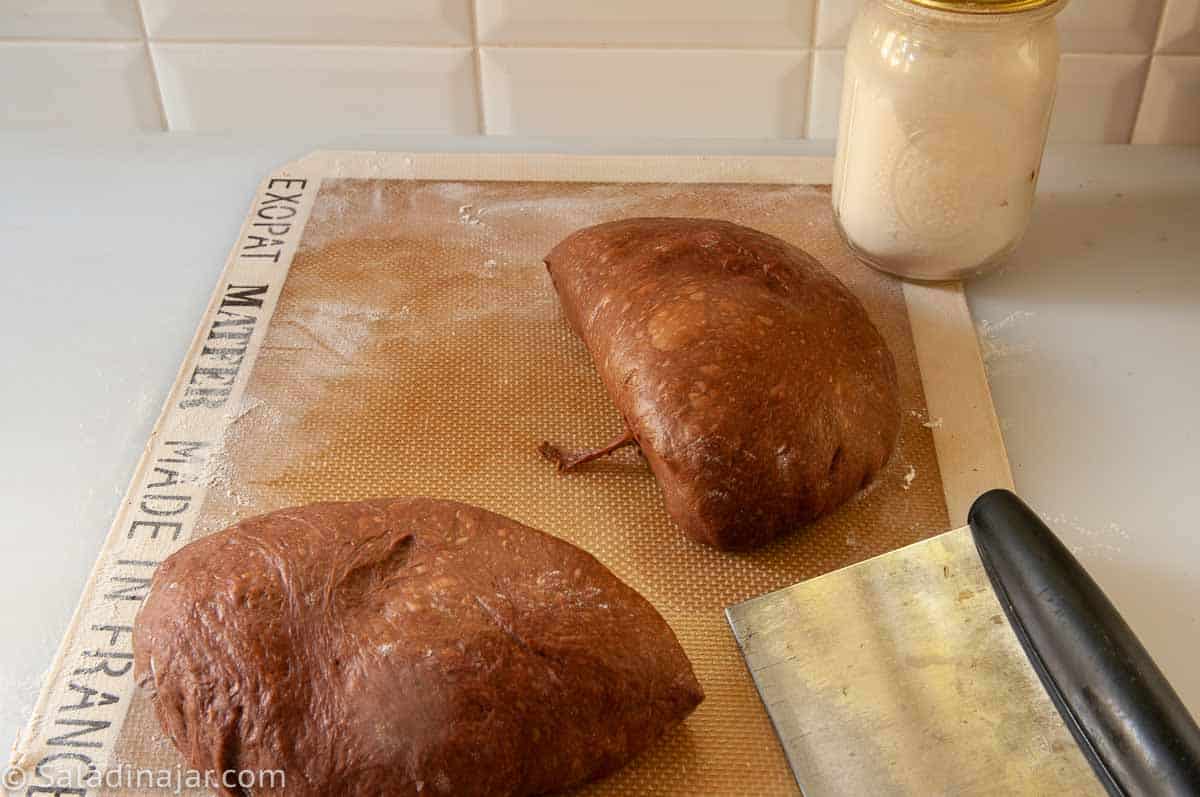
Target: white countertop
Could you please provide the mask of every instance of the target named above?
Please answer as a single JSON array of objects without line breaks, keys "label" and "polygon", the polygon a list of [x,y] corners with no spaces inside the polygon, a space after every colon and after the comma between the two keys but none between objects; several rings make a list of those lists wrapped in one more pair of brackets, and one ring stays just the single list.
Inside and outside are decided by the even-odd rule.
[{"label": "white countertop", "polygon": [[[104,138],[66,133],[0,133],[0,345],[7,359],[0,385],[0,557],[10,573],[0,585],[0,633],[7,654],[0,661],[0,738],[12,739],[24,721],[237,231],[257,181],[272,168],[317,148],[748,154],[832,154],[829,142],[599,142],[494,138],[146,135]],[[1194,714],[1200,713],[1200,423],[1200,149],[1107,147],[1051,150],[1043,166],[1035,219],[1026,240],[1005,268],[968,286],[1017,488],[1071,547],[1138,633]]]}]

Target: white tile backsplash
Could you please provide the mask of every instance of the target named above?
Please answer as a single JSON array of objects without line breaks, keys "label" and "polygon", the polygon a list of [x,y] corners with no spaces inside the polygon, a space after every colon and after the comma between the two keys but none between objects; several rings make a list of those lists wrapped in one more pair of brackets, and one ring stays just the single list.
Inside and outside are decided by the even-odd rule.
[{"label": "white tile backsplash", "polygon": [[1150,56],[1124,55],[1065,54],[1060,61],[1057,91],[1049,135],[1050,140],[1056,142],[1124,144],[1129,142],[1150,60]]},{"label": "white tile backsplash", "polygon": [[0,42],[0,75],[6,76],[0,83],[0,103],[5,109],[4,122],[6,126],[20,128],[77,128],[88,130],[162,130],[162,120],[148,58],[144,44],[100,43],[44,43]]},{"label": "white tile backsplash", "polygon": [[813,18],[816,0],[684,0],[610,0],[588,3],[559,0],[476,0],[480,41],[486,44],[549,45],[676,45],[710,47],[810,47]]},{"label": "white tile backsplash", "polygon": [[342,3],[323,0],[141,0],[150,37],[164,40],[235,40],[341,42],[449,45],[471,43],[470,0],[357,0]]},{"label": "white tile backsplash", "polygon": [[[0,127],[67,124],[132,128],[158,125],[165,107],[171,129],[300,128],[584,135],[806,137],[828,140],[836,136],[844,46],[860,0],[340,0],[0,0],[0,45],[9,47],[0,77],[0,98],[12,98]],[[1117,142],[1134,141],[1194,140],[1194,62],[1179,57],[1200,55],[1200,0],[1070,0],[1058,18],[1064,55],[1051,139],[1060,142]],[[90,43],[125,44],[125,49],[86,50]],[[278,91],[276,101],[261,89],[269,81]]]},{"label": "white tile backsplash", "polygon": [[813,68],[806,136],[811,139],[835,139],[837,135],[840,110],[840,103],[844,66],[844,50],[816,50],[813,55]]},{"label": "white tile backsplash", "polygon": [[1150,70],[1139,116],[1133,135],[1133,143],[1191,145],[1200,145],[1200,55],[1163,55],[1154,57]]},{"label": "white tile backsplash", "polygon": [[730,50],[657,50],[485,48],[481,51],[484,112],[487,133],[542,135],[632,135],[674,137],[742,137],[795,138],[803,135],[810,55],[806,52]]},{"label": "white tile backsplash", "polygon": [[1156,48],[1160,52],[1176,54],[1200,54],[1200,0],[1166,0]]},{"label": "white tile backsplash", "polygon": [[154,44],[153,49],[170,130],[188,131],[313,129],[364,132],[387,131],[420,131],[468,134],[479,133],[472,52],[469,48],[432,48],[209,44]]},{"label": "white tile backsplash", "polygon": [[1163,0],[1071,0],[1057,18],[1063,52],[1094,53],[1145,53],[1153,49]]},{"label": "white tile backsplash", "polygon": [[142,35],[136,0],[0,0],[0,38],[126,39],[139,41]]}]

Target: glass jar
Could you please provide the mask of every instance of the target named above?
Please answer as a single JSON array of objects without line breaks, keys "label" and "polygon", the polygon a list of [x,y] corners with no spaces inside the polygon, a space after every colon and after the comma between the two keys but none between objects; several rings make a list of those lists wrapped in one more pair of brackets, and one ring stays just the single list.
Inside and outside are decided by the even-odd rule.
[{"label": "glass jar", "polygon": [[833,191],[835,216],[842,235],[859,258],[878,269],[916,280],[946,280],[979,274],[1000,261],[1016,246],[1028,223],[1054,97],[1059,48],[1053,17],[1066,4],[1061,0],[866,0],[854,23],[847,46]]}]

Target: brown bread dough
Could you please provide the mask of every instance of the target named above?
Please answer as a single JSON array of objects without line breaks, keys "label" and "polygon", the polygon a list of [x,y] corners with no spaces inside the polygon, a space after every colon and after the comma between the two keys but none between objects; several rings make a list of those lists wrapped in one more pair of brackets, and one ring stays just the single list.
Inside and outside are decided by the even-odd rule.
[{"label": "brown bread dough", "polygon": [[284,770],[287,788],[252,792],[294,796],[527,795],[554,791],[602,776],[627,762],[689,714],[704,696],[672,631],[650,604],[583,549],[480,508],[447,501],[401,498],[372,501],[318,504],[261,515],[187,545],[160,565],[134,628],[135,672],[140,685],[151,689],[159,721],[191,767],[204,772]]},{"label": "brown bread dough", "polygon": [[571,234],[551,251],[545,261],[569,322],[588,348],[608,394],[625,420],[627,434],[602,449],[572,458],[544,443],[542,452],[566,469],[625,444],[637,443],[660,485],[669,514],[693,539],[725,549],[748,549],[839,507],[878,473],[889,457],[901,426],[894,359],[857,298],[807,253],[773,236],[724,221],[680,218],[635,218],[588,227]]}]

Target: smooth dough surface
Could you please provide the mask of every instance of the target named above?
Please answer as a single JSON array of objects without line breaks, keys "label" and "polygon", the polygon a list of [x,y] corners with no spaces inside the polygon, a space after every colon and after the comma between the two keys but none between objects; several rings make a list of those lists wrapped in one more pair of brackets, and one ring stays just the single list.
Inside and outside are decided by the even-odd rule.
[{"label": "smooth dough surface", "polygon": [[140,684],[151,691],[159,721],[191,767],[203,771],[283,769],[287,788],[253,794],[322,795],[527,795],[554,791],[602,776],[624,764],[688,715],[704,697],[688,660],[668,625],[650,604],[586,552],[564,541],[476,507],[433,499],[401,498],[311,505],[258,516],[187,545],[160,565],[134,628],[135,672]]}]

